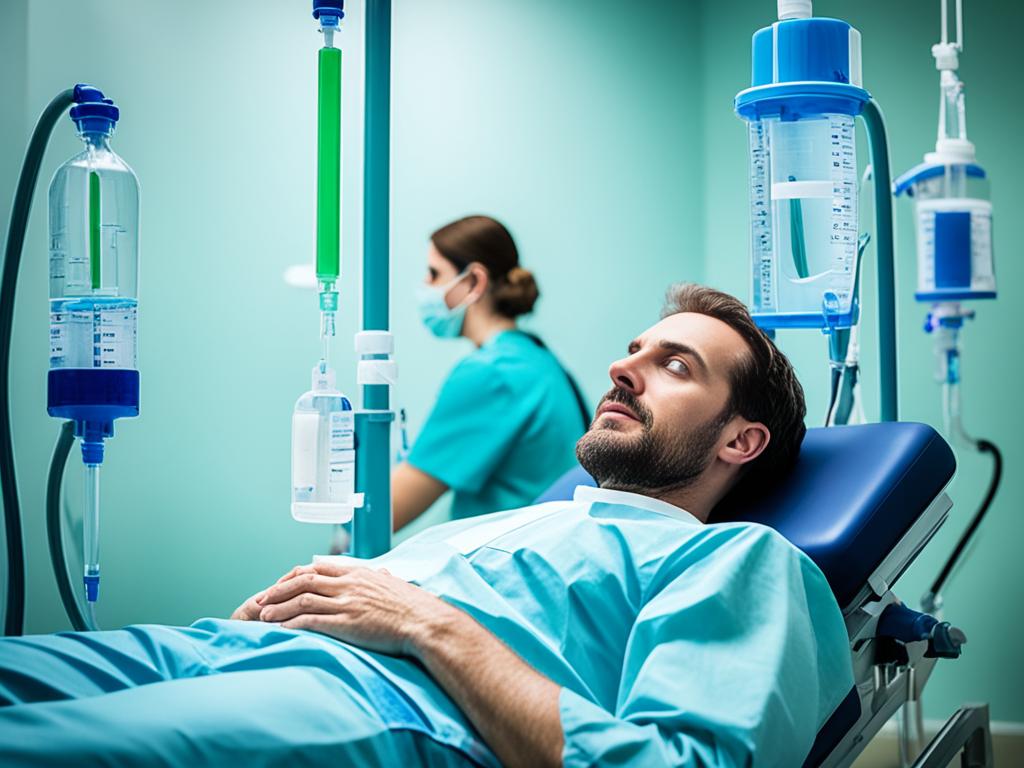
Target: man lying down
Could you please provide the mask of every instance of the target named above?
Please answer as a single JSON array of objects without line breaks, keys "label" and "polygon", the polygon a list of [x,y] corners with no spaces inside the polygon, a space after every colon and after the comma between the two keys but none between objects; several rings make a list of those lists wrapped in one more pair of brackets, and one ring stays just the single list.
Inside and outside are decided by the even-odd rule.
[{"label": "man lying down", "polygon": [[670,289],[664,319],[638,336],[609,371],[612,384],[576,452],[601,488],[577,488],[573,501],[549,503],[436,526],[372,561],[343,560],[298,567],[244,603],[229,620],[203,619],[189,628],[137,626],[117,630],[0,640],[0,764],[291,765],[477,765],[800,766],[819,729],[852,685],[844,622],[825,579],[812,562],[775,532],[755,524],[706,524],[716,503],[739,485],[761,484],[786,472],[803,438],[804,400],[792,368],[734,298],[706,288],[684,284]]}]

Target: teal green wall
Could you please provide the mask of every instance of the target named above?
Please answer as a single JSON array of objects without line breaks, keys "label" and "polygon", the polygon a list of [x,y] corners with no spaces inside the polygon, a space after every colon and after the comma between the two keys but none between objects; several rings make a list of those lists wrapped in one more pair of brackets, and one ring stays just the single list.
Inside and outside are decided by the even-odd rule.
[{"label": "teal green wall", "polygon": [[[153,621],[183,623],[202,615],[225,615],[246,596],[329,544],[328,529],[294,523],[288,514],[290,417],[319,353],[315,296],[282,283],[286,266],[314,258],[315,52],[320,43],[306,0],[202,3],[61,0],[44,8],[29,1],[23,70],[29,106],[3,137],[4,168],[17,164],[38,111],[54,93],[77,81],[97,82],[117,100],[123,115],[113,146],[136,169],[142,188],[140,343],[142,417],[118,423],[103,472],[101,623],[106,626]],[[578,375],[592,402],[607,388],[606,367],[637,330],[655,321],[667,281],[701,278],[700,130],[676,74],[697,68],[697,35],[686,8],[671,2],[648,3],[625,20],[612,0],[568,2],[483,0],[397,2],[394,20],[393,193],[393,318],[401,376],[396,400],[408,408],[413,434],[419,428],[447,371],[468,348],[435,340],[419,325],[412,288],[423,277],[428,233],[457,216],[482,210],[507,221],[544,293],[531,323]],[[33,213],[16,314],[13,385],[15,441],[29,560],[29,631],[65,628],[46,554],[42,514],[45,471],[57,423],[45,415],[47,344],[45,191],[53,170],[78,147],[68,120],[51,143]],[[351,338],[357,327],[361,212],[361,3],[352,3],[342,40],[346,96],[342,308],[334,351],[341,387],[354,391]],[[79,464],[72,464],[68,482],[73,510],[78,508]],[[7,196],[15,178],[5,171],[0,186]],[[0,27],[13,6],[2,5]]]},{"label": "teal green wall", "polygon": [[0,218],[6,233],[7,219],[20,165],[19,153],[9,148],[17,145],[22,139],[25,120],[27,83],[23,75],[27,52],[26,42],[27,22],[27,11],[25,0],[18,0],[6,6],[0,13],[0,71],[15,74],[5,79],[5,107],[0,112],[0,138],[5,146],[0,152],[0,209],[3,213]]},{"label": "teal green wall", "polygon": [[[993,719],[1023,721],[1024,707],[1018,656],[1019,615],[1024,599],[1020,549],[1024,528],[1019,512],[1024,504],[1024,486],[1016,469],[1024,460],[1020,415],[1015,411],[1024,367],[1011,334],[1024,285],[1024,264],[1020,258],[1024,221],[1016,212],[1024,206],[1020,133],[1024,112],[1016,76],[1010,67],[1020,46],[1017,31],[1024,26],[1024,5],[1009,2],[968,2],[961,74],[967,88],[968,134],[977,145],[978,159],[991,173],[999,301],[977,303],[978,316],[964,331],[964,407],[967,430],[996,442],[1003,450],[1007,469],[1002,488],[964,566],[952,577],[945,595],[946,618],[965,629],[970,640],[961,661],[939,664],[927,689],[926,715],[945,718],[963,700],[990,700]],[[774,2],[743,0],[709,0],[702,4],[701,47],[704,94],[702,112],[707,168],[704,180],[706,281],[746,297],[748,290],[746,159],[745,126],[732,115],[731,96],[749,84],[749,33],[774,21]],[[912,2],[816,0],[815,14],[846,19],[863,33],[863,82],[879,102],[887,119],[892,166],[898,174],[916,164],[934,147],[938,104],[938,77],[929,47],[939,39],[937,0]],[[942,426],[940,388],[934,383],[931,340],[920,330],[927,308],[911,300],[916,282],[913,224],[909,206],[904,199],[896,203],[901,418]],[[948,523],[900,582],[898,592],[915,607],[980,501],[990,476],[991,460],[958,450],[959,470],[949,492],[955,503]],[[794,358],[808,393],[809,424],[821,425],[826,405],[824,341],[814,333],[781,334],[782,348]],[[862,355],[869,420],[877,417],[875,322],[871,315],[875,265],[873,246],[867,254],[865,287],[868,306]],[[869,192],[861,226],[873,228]],[[859,155],[862,167],[868,160],[863,141]]]},{"label": "teal green wall", "polygon": [[[304,2],[139,3],[120,0],[34,4],[23,0],[0,7],[0,34],[25,43],[0,48],[21,93],[0,116],[0,201],[6,210],[22,149],[38,111],[55,92],[77,81],[95,81],[117,99],[124,114],[114,145],[142,182],[142,271],[140,328],[143,416],[119,424],[104,472],[102,623],[187,622],[200,615],[221,615],[288,567],[326,549],[326,530],[292,522],[288,508],[289,415],[318,353],[314,296],[283,284],[283,269],[313,256],[315,48],[319,42]],[[401,375],[396,400],[407,407],[415,434],[447,370],[467,349],[431,339],[416,321],[412,298],[429,232],[457,215],[488,211],[507,221],[544,294],[530,322],[579,376],[592,402],[606,389],[606,367],[636,331],[655,320],[664,288],[675,279],[700,280],[747,295],[746,139],[730,100],[749,78],[749,34],[773,19],[771,0],[654,1],[626,4],[609,0],[404,0],[395,8],[392,253],[393,317]],[[1020,296],[1021,193],[1013,186],[1023,170],[1014,140],[1022,106],[1000,100],[1014,75],[1004,73],[1024,11],[1013,3],[970,4],[965,61],[970,133],[992,174],[1001,301],[983,306],[966,335],[965,392],[968,427],[1004,445],[1009,473],[988,525],[947,593],[948,617],[966,628],[971,639],[965,659],[940,666],[928,691],[927,714],[938,718],[962,699],[991,700],[995,719],[1024,721],[1024,702],[1014,685],[1014,626],[997,615],[1022,606],[1021,572],[1010,551],[1021,538],[1022,487],[1012,468],[1024,458],[1009,398],[1022,363],[1007,347],[1011,308]],[[16,450],[29,556],[29,631],[66,628],[49,570],[42,524],[43,478],[57,424],[44,415],[47,353],[45,186],[56,165],[78,150],[69,121],[52,141],[33,215],[16,314],[13,389]],[[912,166],[933,141],[937,90],[928,48],[937,37],[934,2],[817,2],[817,12],[846,17],[864,33],[865,80],[887,114],[896,170]],[[342,311],[334,354],[343,388],[354,389],[349,340],[357,325],[360,230],[360,3],[352,3],[344,39],[346,92]],[[913,303],[913,245],[907,210],[900,208],[901,396],[904,417],[940,424],[939,391],[931,380],[931,344],[919,331],[923,309]],[[951,523],[908,574],[900,592],[915,602],[984,488],[986,460],[963,454]],[[808,389],[812,424],[820,423],[824,404],[821,338],[783,337]],[[72,509],[80,476],[76,464],[68,475]],[[869,380],[873,345],[868,338],[864,353]]]}]

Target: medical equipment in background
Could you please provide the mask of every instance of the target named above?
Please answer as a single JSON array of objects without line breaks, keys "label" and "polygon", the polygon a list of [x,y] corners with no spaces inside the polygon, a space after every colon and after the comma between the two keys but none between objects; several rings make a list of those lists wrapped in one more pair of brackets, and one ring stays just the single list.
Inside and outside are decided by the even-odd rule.
[{"label": "medical equipment in background", "polygon": [[351,403],[335,386],[335,373],[329,366],[329,344],[335,335],[335,320],[338,304],[336,285],[340,275],[341,66],[343,53],[333,43],[344,14],[342,3],[313,2],[313,13],[324,39],[318,54],[318,163],[315,272],[319,290],[321,357],[312,373],[312,389],[298,398],[292,418],[291,511],[293,518],[302,522],[345,523],[351,519],[354,507],[361,504],[361,497],[354,494],[354,426]]},{"label": "medical equipment in background", "polygon": [[362,494],[355,494],[354,415],[350,401],[335,387],[335,371],[319,364],[312,369],[312,389],[300,397],[296,404],[292,424],[292,495],[291,514],[298,521],[316,523],[323,522],[332,523],[348,522],[352,515],[352,508],[362,504]]},{"label": "medical equipment in background", "polygon": [[[931,305],[923,328],[935,337],[936,379],[942,385],[944,432],[954,444],[993,456],[993,473],[985,497],[927,592],[921,598],[922,609],[930,613],[942,611],[941,591],[991,506],[1001,480],[1003,459],[999,448],[988,440],[972,438],[963,425],[961,407],[961,367],[960,334],[966,320],[974,318],[974,311],[963,306],[960,302],[997,298],[993,253],[992,212],[986,172],[976,161],[975,145],[967,138],[964,87],[957,74],[963,47],[963,0],[955,0],[956,41],[949,40],[949,10],[947,0],[940,0],[941,40],[930,49],[939,73],[939,114],[935,150],[925,154],[924,161],[895,180],[893,190],[896,197],[904,193],[914,201],[918,280],[915,299]],[[902,745],[904,757],[920,749],[923,734],[919,704],[913,717],[903,723]]]},{"label": "medical equipment in background", "polygon": [[48,414],[74,422],[74,433],[80,440],[85,473],[84,544],[84,581],[89,614],[93,616],[99,588],[99,471],[104,455],[104,439],[112,436],[114,419],[139,415],[139,372],[137,368],[138,246],[139,193],[136,175],[108,145],[120,114],[117,107],[98,90],[69,111],[86,149],[63,164],[55,173],[49,192],[50,338],[50,370],[48,376]]},{"label": "medical equipment in background", "polygon": [[356,334],[357,384],[362,387],[362,407],[353,413],[347,399],[334,388],[334,373],[328,365],[329,343],[335,332],[340,264],[341,52],[333,43],[344,13],[343,0],[313,0],[313,17],[318,21],[324,44],[319,52],[317,238],[316,274],[320,291],[322,358],[313,371],[314,388],[299,399],[293,418],[292,443],[292,516],[304,522],[351,523],[351,553],[359,557],[373,557],[390,550],[392,525],[390,496],[391,424],[396,416],[390,408],[390,390],[397,380],[393,336],[389,330],[389,257],[390,50],[391,0],[365,0],[365,53],[366,57],[363,258],[362,281],[362,331]]},{"label": "medical equipment in background", "polygon": [[[32,135],[20,175],[8,231],[0,304],[0,389],[2,404],[0,476],[2,480],[9,570],[5,634],[21,634],[24,614],[24,556],[11,435],[9,391],[10,345],[16,284],[32,197],[45,148],[54,125],[67,107],[86,148],[57,169],[49,189],[49,258],[50,336],[47,413],[64,420],[50,469],[47,496],[47,524],[51,555],[62,600],[75,629],[95,628],[95,609],[99,585],[99,468],[103,461],[105,439],[113,435],[113,421],[139,414],[139,372],[137,368],[138,182],[132,170],[110,148],[109,141],[119,118],[119,110],[99,89],[81,84],[56,96],[43,112]],[[73,437],[80,438],[85,473],[84,548],[84,582],[88,619],[82,615],[67,576],[59,514],[60,482]]]},{"label": "medical equipment in background", "polygon": [[881,110],[861,84],[860,33],[841,20],[811,17],[811,0],[778,0],[778,22],[755,32],[752,42],[752,86],[735,96],[735,110],[749,125],[752,286],[751,313],[758,325],[770,333],[787,328],[816,328],[828,335],[834,397],[828,415],[835,424],[839,413],[849,414],[853,408],[837,409],[836,402],[850,360],[856,367],[856,345],[851,359],[850,335],[859,320],[859,263],[866,241],[859,239],[855,118],[862,115],[867,128],[874,177],[880,337],[881,421],[897,419],[894,263],[887,141]]},{"label": "medical equipment in background", "polygon": [[932,305],[925,322],[925,331],[935,336],[936,378],[942,385],[945,432],[953,442],[993,456],[994,472],[986,497],[922,602],[927,611],[941,608],[940,591],[988,509],[997,490],[1002,474],[1002,452],[991,442],[970,437],[962,423],[960,383],[961,373],[960,333],[966,320],[974,318],[974,311],[961,306],[962,301],[997,298],[993,256],[992,215],[986,172],[976,162],[975,145],[967,138],[964,87],[956,73],[963,48],[963,23],[962,0],[955,0],[956,42],[949,42],[947,0],[940,0],[941,40],[931,50],[940,78],[939,118],[935,151],[926,154],[923,161],[894,182],[894,194],[905,194],[914,200],[918,271],[917,300]]}]

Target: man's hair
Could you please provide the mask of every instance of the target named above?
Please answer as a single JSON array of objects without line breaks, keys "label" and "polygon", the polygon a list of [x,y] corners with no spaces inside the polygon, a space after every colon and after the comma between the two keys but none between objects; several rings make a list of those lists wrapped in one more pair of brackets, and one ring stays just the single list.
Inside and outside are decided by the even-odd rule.
[{"label": "man's hair", "polygon": [[738,484],[730,493],[730,497],[743,496],[746,489],[761,490],[775,482],[792,468],[798,454],[806,429],[804,423],[806,409],[803,389],[790,362],[767,335],[754,322],[744,304],[733,296],[705,286],[682,282],[668,288],[662,318],[679,313],[695,313],[709,316],[727,324],[745,340],[749,352],[729,373],[731,392],[727,410],[750,421],[763,423],[770,431],[770,441],[763,453],[747,465]]}]

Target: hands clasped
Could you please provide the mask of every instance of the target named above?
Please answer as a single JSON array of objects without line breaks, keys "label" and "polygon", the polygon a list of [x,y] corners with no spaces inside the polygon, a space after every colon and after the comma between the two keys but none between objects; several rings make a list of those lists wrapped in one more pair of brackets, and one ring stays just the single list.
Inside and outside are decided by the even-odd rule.
[{"label": "hands clasped", "polygon": [[232,619],[280,623],[285,628],[313,630],[373,650],[396,655],[415,655],[417,642],[450,611],[457,610],[437,597],[382,570],[322,563],[295,567],[275,584],[250,598],[231,615]]}]

